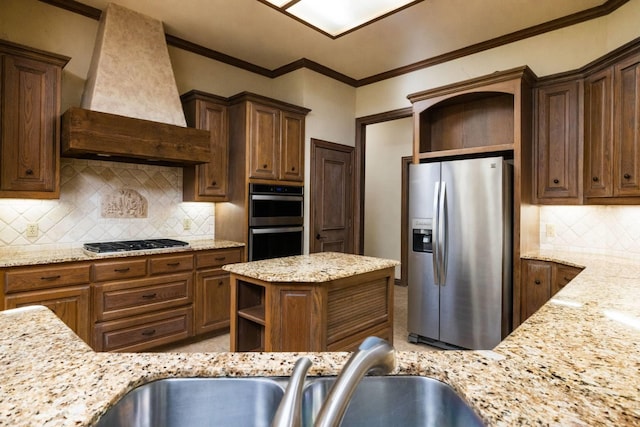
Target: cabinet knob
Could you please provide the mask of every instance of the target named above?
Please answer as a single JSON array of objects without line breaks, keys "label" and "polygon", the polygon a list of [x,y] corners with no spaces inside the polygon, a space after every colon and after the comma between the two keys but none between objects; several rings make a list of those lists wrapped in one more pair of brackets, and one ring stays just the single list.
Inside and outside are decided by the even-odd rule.
[{"label": "cabinet knob", "polygon": [[555,184],[558,184],[560,181],[556,178],[557,179],[553,179],[553,183]]},{"label": "cabinet knob", "polygon": [[295,166],[292,166],[291,169],[292,172],[296,171],[295,170]]},{"label": "cabinet knob", "polygon": [[593,183],[594,182],[598,182],[599,181],[599,177],[595,176],[592,178]]},{"label": "cabinet knob", "polygon": [[28,169],[25,171],[26,175],[33,175],[33,173],[34,173],[32,169]]},{"label": "cabinet knob", "polygon": [[631,175],[627,173],[625,175],[624,173],[624,178],[628,180],[631,178]]},{"label": "cabinet knob", "polygon": [[538,279],[535,279],[534,283],[537,285],[538,285],[542,282]]},{"label": "cabinet knob", "polygon": [[267,164],[263,164],[263,168],[262,166],[263,169],[267,169],[268,165]]},{"label": "cabinet knob", "polygon": [[217,184],[217,180],[216,182],[215,180],[211,182],[212,187],[213,186],[216,186]]}]

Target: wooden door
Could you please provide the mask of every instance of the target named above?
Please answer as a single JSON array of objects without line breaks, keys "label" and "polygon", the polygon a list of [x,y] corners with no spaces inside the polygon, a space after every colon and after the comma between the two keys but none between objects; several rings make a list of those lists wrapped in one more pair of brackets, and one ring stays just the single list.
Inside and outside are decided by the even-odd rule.
[{"label": "wooden door", "polygon": [[354,187],[353,175],[354,147],[311,139],[311,172],[309,196],[310,200],[309,250],[311,253],[332,251],[334,252],[353,253],[353,201]]},{"label": "wooden door", "polygon": [[616,128],[614,134],[614,147],[615,151],[614,170],[614,196],[640,196],[640,55],[636,55],[616,65],[614,73],[614,103]]},{"label": "wooden door", "polygon": [[289,181],[304,182],[304,126],[305,116],[301,114],[297,114],[286,112],[282,112],[282,134],[280,160],[280,170],[279,179]]},{"label": "wooden door", "polygon": [[249,178],[276,180],[278,177],[280,142],[281,134],[280,119],[281,113],[279,109],[254,103],[249,103],[250,109],[249,113],[250,129],[249,145],[250,155],[250,161]]},{"label": "wooden door", "polygon": [[612,68],[610,67],[588,77],[585,83],[585,124],[584,147],[585,151],[584,176],[584,197],[610,197],[613,192],[612,180],[613,120],[613,81]]},{"label": "wooden door", "polygon": [[579,176],[579,155],[580,151],[579,142],[579,105],[580,83],[574,81],[537,88],[537,121],[536,126],[537,134],[536,143],[537,159],[538,163],[536,168],[537,178],[537,199],[551,198],[556,199],[560,198],[567,202],[578,202],[580,181]]}]

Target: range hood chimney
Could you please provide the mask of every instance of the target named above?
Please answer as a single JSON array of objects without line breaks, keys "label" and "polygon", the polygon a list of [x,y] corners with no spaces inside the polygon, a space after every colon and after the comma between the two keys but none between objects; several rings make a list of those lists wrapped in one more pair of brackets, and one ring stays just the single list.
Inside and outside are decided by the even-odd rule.
[{"label": "range hood chimney", "polygon": [[103,12],[100,20],[95,47],[82,101],[82,108],[71,108],[62,115],[62,156],[69,157],[181,166],[208,162],[210,158],[209,131],[186,128],[186,123],[168,53],[162,22],[110,2]]}]

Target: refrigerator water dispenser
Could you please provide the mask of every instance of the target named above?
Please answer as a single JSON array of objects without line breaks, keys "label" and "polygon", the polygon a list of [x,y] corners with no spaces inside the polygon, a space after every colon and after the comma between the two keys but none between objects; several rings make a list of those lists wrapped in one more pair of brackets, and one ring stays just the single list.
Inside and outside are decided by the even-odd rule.
[{"label": "refrigerator water dispenser", "polygon": [[414,252],[432,253],[432,224],[433,220],[430,218],[414,218],[412,221],[412,235],[413,241],[412,248]]}]

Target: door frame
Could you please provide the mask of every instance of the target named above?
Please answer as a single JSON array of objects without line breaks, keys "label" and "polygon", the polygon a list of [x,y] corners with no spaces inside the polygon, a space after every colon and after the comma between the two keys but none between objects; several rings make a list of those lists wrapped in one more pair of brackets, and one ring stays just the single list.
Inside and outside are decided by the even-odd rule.
[{"label": "door frame", "polygon": [[[318,183],[315,182],[316,170],[315,166],[318,148],[329,150],[338,151],[350,154],[350,162],[349,166],[351,171],[355,172],[355,161],[357,157],[356,148],[351,146],[322,140],[314,138],[310,138],[310,154],[309,199],[309,223],[307,236],[308,240],[309,253],[311,253],[312,243],[315,238],[315,221],[316,217],[315,200],[311,196],[315,193]],[[356,250],[357,245],[356,234],[357,227],[355,218],[356,206],[356,177],[355,173],[351,173],[351,182],[350,182],[352,198],[352,214],[354,218],[351,228],[353,253],[358,253]]]},{"label": "door frame", "polygon": [[[414,114],[412,107],[408,107],[386,112],[356,118],[355,164],[354,173],[355,186],[354,191],[354,212],[353,210],[354,222],[353,226],[354,232],[354,253],[362,255],[364,250],[364,215],[365,179],[366,127],[369,125],[410,117]],[[407,284],[406,262],[402,262],[400,284]],[[403,239],[403,233],[406,233],[404,225],[401,231],[401,242]],[[406,198],[403,190],[402,203],[406,203]],[[401,254],[407,244],[401,243]],[[401,221],[405,221],[406,211],[402,216]],[[408,238],[405,234],[404,239]]]}]

